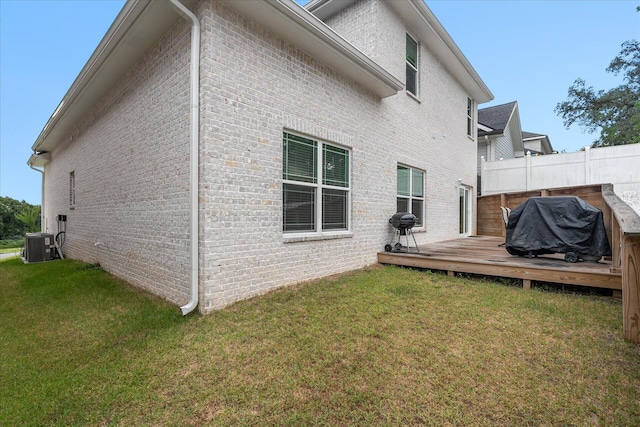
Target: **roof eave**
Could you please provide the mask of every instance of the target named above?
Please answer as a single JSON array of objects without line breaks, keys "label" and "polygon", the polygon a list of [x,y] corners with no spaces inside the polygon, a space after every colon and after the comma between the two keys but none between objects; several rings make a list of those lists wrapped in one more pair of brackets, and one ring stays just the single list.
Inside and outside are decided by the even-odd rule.
[{"label": "roof eave", "polygon": [[344,39],[315,16],[292,0],[247,0],[243,1],[229,0],[221,0],[227,5],[295,45],[308,54],[314,57],[355,81],[378,96],[382,98],[394,95],[404,88],[404,84]]},{"label": "roof eave", "polygon": [[[45,125],[32,147],[34,151],[50,151],[61,141],[68,136],[72,129],[89,109],[117,82],[179,18],[168,2],[147,0],[128,0],[91,56]],[[187,4],[192,4],[196,0],[182,0]]]},{"label": "roof eave", "polygon": [[[395,0],[387,2],[411,28],[419,39],[426,43],[433,52],[469,93],[477,103],[481,104],[493,100],[494,96],[445,29],[435,16],[422,0],[409,0],[403,1]],[[313,0],[303,6],[320,19],[324,20],[353,3],[356,0]]]}]

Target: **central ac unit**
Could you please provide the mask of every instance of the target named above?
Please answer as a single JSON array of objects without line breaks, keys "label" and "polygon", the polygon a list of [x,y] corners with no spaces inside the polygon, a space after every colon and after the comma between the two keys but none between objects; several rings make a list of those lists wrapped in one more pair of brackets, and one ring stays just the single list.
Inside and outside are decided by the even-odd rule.
[{"label": "central ac unit", "polygon": [[29,263],[36,262],[40,262],[52,260],[54,256],[55,247],[55,243],[53,234],[45,233],[27,233],[25,241],[25,261]]}]

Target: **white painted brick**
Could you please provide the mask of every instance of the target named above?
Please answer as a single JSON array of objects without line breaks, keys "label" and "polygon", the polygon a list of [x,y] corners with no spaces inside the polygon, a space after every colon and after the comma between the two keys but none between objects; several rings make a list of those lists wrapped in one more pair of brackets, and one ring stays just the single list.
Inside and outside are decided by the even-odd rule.
[{"label": "white painted brick", "polygon": [[[261,27],[214,0],[202,0],[195,9],[202,23],[200,165],[200,311],[207,312],[282,286],[371,265],[394,233],[387,221],[396,207],[396,165],[400,162],[426,171],[426,228],[415,235],[419,243],[454,238],[458,236],[458,207],[457,178],[475,188],[476,170],[476,142],[466,137],[466,93],[425,45],[421,42],[420,103],[403,92],[383,100]],[[116,275],[181,305],[188,300],[189,275],[188,132],[189,26],[182,20],[81,120],[79,133],[52,153],[52,160],[46,169],[46,213],[52,233],[56,214],[68,214],[66,255],[91,262],[97,262]],[[351,234],[348,238],[290,242],[282,234],[282,134],[286,129],[350,148],[352,165],[351,183],[352,211]],[[403,82],[406,28],[381,0],[362,0],[329,21],[339,33]],[[68,173],[74,169],[76,174],[77,206],[71,211],[68,205]]]}]

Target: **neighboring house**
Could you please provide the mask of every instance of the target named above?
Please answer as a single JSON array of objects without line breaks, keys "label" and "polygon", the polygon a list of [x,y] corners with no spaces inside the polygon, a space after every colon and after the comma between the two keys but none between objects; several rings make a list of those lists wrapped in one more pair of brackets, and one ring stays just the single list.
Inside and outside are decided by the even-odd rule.
[{"label": "neighboring house", "polygon": [[485,108],[478,110],[478,128],[477,132],[478,140],[478,171],[480,171],[480,160],[482,156],[487,161],[491,161],[519,157],[524,156],[524,146],[518,105],[516,101],[508,103]]},{"label": "neighboring house", "polygon": [[538,134],[522,131],[518,105],[516,101],[508,103],[489,107],[478,110],[478,126],[477,130],[478,144],[477,163],[478,189],[481,188],[481,161],[496,161],[522,157],[529,151],[532,155],[552,154],[553,150],[549,139],[547,135]]},{"label": "neighboring house", "polygon": [[57,215],[66,215],[66,241],[62,251],[68,257],[95,263],[135,285],[182,305],[185,314],[197,307],[204,313],[282,286],[375,264],[377,254],[394,235],[388,220],[396,210],[411,211],[420,219],[415,233],[419,243],[448,239],[471,233],[475,224],[476,105],[491,100],[493,95],[422,0],[319,0],[303,8],[291,0],[158,1],[129,0],[34,143],[29,165],[43,168],[43,229],[56,233]]},{"label": "neighboring house", "polygon": [[554,154],[556,153],[553,148],[547,135],[540,134],[522,131],[525,154],[530,152],[533,156],[540,155]]}]

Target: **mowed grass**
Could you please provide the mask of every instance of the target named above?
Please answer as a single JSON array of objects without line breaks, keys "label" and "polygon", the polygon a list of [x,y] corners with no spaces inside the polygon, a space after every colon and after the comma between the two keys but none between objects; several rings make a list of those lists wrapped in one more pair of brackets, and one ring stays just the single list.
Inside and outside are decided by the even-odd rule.
[{"label": "mowed grass", "polygon": [[391,426],[408,425],[457,426],[640,426],[640,346],[623,341],[621,301],[609,298],[538,291],[393,267],[376,267],[272,292],[204,316],[181,317],[178,308],[133,288],[93,266],[66,260],[24,266],[20,260],[0,261],[0,425],[124,425],[128,426],[271,425]]}]

